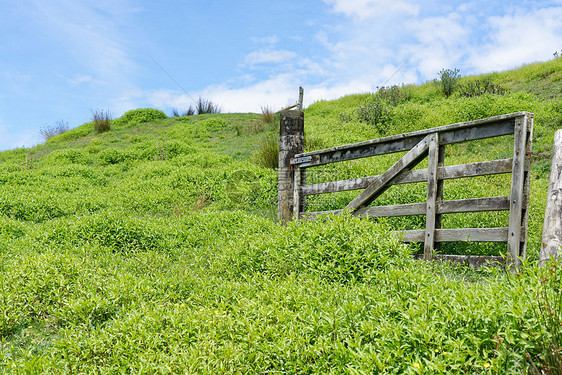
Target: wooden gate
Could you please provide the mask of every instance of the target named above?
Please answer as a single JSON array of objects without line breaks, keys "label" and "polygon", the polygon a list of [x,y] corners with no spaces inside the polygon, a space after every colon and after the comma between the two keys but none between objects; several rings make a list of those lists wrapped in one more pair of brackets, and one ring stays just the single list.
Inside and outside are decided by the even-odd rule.
[{"label": "wooden gate", "polygon": [[[406,242],[424,242],[423,259],[432,259],[436,248],[442,242],[470,241],[479,242],[507,242],[507,261],[517,267],[526,256],[526,238],[528,210],[530,157],[532,137],[533,113],[519,112],[479,120],[455,124],[325,149],[317,151],[296,154],[291,160],[293,183],[293,217],[299,219],[305,218],[313,219],[322,214],[331,213],[338,214],[346,210],[357,216],[368,217],[384,217],[426,215],[425,229],[404,231],[401,239]],[[306,185],[306,169],[328,164],[374,156],[407,151],[405,155],[381,175]],[[445,166],[445,146],[453,144],[506,135],[514,134],[513,158]],[[443,200],[443,180],[498,174],[511,173],[511,194],[507,196],[453,200]],[[442,214],[509,210],[509,226],[497,228],[475,228],[441,229],[441,218]],[[384,206],[369,206],[391,185],[427,182],[427,202]],[[303,201],[306,196],[361,189],[365,189],[344,208],[333,211],[305,213]],[[428,169],[410,170],[427,157]]]}]

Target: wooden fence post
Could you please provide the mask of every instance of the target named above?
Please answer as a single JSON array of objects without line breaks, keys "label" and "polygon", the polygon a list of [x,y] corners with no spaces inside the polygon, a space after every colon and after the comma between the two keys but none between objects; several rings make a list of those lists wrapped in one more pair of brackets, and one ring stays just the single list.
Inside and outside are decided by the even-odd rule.
[{"label": "wooden fence post", "polygon": [[278,199],[278,220],[283,224],[291,220],[293,216],[294,182],[294,175],[292,166],[290,162],[295,155],[304,151],[304,113],[301,111],[286,111],[280,112],[279,159]]},{"label": "wooden fence post", "polygon": [[542,243],[539,260],[542,267],[548,260],[562,258],[562,160],[562,130],[558,130],[554,137],[552,159],[551,166],[543,229],[542,239]]}]

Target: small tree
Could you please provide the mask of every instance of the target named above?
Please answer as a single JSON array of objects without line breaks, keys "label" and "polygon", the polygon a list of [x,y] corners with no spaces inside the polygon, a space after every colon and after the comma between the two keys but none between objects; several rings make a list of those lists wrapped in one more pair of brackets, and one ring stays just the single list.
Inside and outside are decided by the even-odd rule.
[{"label": "small tree", "polygon": [[448,97],[453,94],[458,85],[458,82],[460,78],[459,69],[443,69],[439,72],[440,82],[441,86],[446,97]]}]

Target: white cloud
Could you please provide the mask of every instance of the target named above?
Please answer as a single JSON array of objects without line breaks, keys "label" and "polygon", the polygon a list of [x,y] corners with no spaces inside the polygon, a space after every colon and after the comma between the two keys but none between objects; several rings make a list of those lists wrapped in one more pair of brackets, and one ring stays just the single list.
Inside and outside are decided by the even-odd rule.
[{"label": "white cloud", "polygon": [[462,58],[470,53],[471,48],[470,43],[470,28],[463,24],[463,16],[453,13],[446,16],[431,17],[411,22],[408,28],[415,37],[415,43],[410,46],[414,53],[412,63],[416,66],[422,77],[430,77],[435,76],[438,71],[443,68],[451,68],[457,65]]},{"label": "white cloud", "polygon": [[246,56],[244,60],[247,65],[253,65],[271,63],[281,63],[289,60],[295,57],[296,53],[286,50],[270,50],[266,49],[252,52]]},{"label": "white cloud", "polygon": [[489,17],[487,21],[490,33],[483,46],[471,56],[469,63],[476,70],[482,72],[510,69],[525,63],[550,59],[555,50],[560,50],[562,46],[560,37],[562,33],[562,7],[552,7],[537,10],[525,11],[521,10],[511,15]]},{"label": "white cloud", "polygon": [[419,13],[419,6],[410,2],[403,0],[325,0],[323,1],[332,6],[334,11],[345,14],[347,16],[362,21],[372,18],[378,17],[379,18],[388,16],[397,13],[405,14],[415,16]]}]

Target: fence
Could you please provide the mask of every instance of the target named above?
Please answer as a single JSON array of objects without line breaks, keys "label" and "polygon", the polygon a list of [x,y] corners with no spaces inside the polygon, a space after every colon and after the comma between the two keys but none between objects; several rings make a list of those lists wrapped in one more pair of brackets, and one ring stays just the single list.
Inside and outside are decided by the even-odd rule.
[{"label": "fence", "polygon": [[[320,215],[331,213],[338,214],[346,210],[356,216],[369,217],[388,217],[425,215],[425,229],[402,231],[403,242],[420,242],[424,244],[423,259],[433,259],[440,242],[472,241],[477,242],[507,242],[507,261],[517,267],[526,256],[527,210],[528,206],[530,158],[533,121],[533,113],[520,112],[397,135],[315,151],[303,153],[304,123],[302,111],[286,111],[281,114],[280,150],[284,157],[283,162],[280,155],[279,184],[279,218],[283,221],[292,219],[314,219]],[[407,152],[381,175],[325,182],[306,185],[306,173],[309,168],[356,159],[378,156],[399,152]],[[449,145],[508,135],[514,135],[513,158],[445,166],[445,147]],[[443,181],[447,180],[506,173],[511,173],[511,195],[503,196],[454,200],[443,200]],[[442,214],[477,212],[486,211],[509,211],[509,227],[441,229]],[[427,182],[427,202],[382,206],[371,206],[391,185]],[[311,195],[324,194],[365,189],[347,205],[338,210],[317,212],[304,212],[304,198]],[[459,257],[451,259],[478,264],[485,258],[479,257]],[[424,169],[411,170],[427,157],[429,166]]]}]

